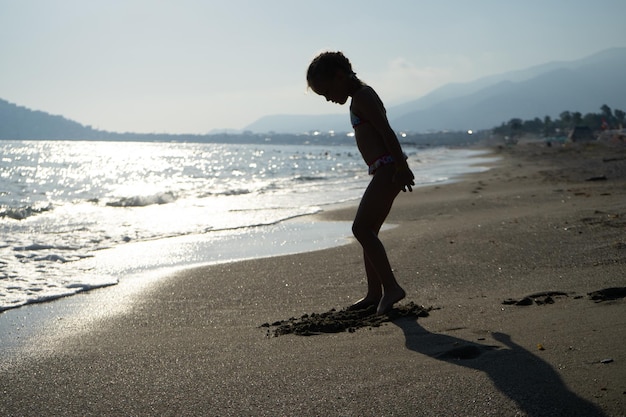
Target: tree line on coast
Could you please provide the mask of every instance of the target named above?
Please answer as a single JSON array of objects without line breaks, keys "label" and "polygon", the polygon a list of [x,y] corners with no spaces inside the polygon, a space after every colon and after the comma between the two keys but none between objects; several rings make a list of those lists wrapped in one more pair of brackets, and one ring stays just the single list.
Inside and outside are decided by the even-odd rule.
[{"label": "tree line on coast", "polygon": [[626,122],[626,112],[620,109],[612,109],[605,104],[600,107],[600,113],[588,113],[583,115],[579,112],[564,111],[560,113],[559,118],[552,119],[550,116],[546,116],[542,119],[537,117],[529,120],[523,120],[519,118],[513,118],[497,127],[492,130],[493,134],[497,136],[513,138],[530,135],[534,136],[551,137],[567,136],[572,129],[579,126],[584,126],[595,132],[607,130],[622,129]]}]

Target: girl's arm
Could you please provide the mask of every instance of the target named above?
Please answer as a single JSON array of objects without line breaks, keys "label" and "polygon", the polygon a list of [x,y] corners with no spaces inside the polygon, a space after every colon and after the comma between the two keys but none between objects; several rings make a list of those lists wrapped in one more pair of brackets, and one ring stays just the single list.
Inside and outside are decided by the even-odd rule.
[{"label": "girl's arm", "polygon": [[406,159],[398,139],[395,133],[391,127],[387,118],[385,109],[383,104],[379,97],[373,89],[367,87],[358,92],[354,98],[353,96],[352,107],[353,111],[369,123],[376,131],[380,136],[384,142],[385,146],[391,155],[395,163],[396,169],[396,174],[394,177],[394,182],[398,182],[404,189],[405,187],[412,191],[411,185],[414,185],[414,176],[407,164]]},{"label": "girl's arm", "polygon": [[361,89],[353,98],[352,105],[353,112],[366,121],[375,129],[382,139],[387,149],[396,162],[407,165],[399,142],[395,133],[391,127],[387,118],[385,109],[382,102],[374,90],[369,87]]}]

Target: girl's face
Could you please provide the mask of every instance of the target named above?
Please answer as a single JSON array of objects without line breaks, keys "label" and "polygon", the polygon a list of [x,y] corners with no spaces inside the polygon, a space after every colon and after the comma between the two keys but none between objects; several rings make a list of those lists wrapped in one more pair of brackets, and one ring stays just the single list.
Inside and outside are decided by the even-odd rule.
[{"label": "girl's face", "polygon": [[329,101],[342,105],[345,104],[349,96],[348,87],[346,82],[347,78],[343,73],[338,71],[333,78],[319,80],[313,85],[311,87],[315,93],[324,97]]}]

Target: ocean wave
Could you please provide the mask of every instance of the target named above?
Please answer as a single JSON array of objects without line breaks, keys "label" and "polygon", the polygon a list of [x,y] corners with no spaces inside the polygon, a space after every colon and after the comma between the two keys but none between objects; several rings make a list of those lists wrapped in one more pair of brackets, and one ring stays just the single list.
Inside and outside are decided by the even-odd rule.
[{"label": "ocean wave", "polygon": [[55,247],[53,245],[41,244],[30,244],[32,245],[23,246],[19,246],[14,248],[15,251],[28,251],[47,250],[52,249]]},{"label": "ocean wave", "polygon": [[57,262],[62,263],[66,263],[70,261],[64,257],[60,255],[54,254],[49,254],[47,255],[40,256],[36,256],[32,259],[35,261],[39,261],[37,262],[44,261]]},{"label": "ocean wave", "polygon": [[270,193],[281,190],[283,188],[282,187],[279,183],[274,181],[267,184],[258,189],[258,193],[261,195],[268,193]]},{"label": "ocean wave", "polygon": [[[23,283],[20,285],[4,286],[5,297],[0,297],[0,313],[7,310],[30,304],[46,302],[83,292],[118,284],[118,279],[110,276],[98,276],[84,275],[75,281],[65,282],[61,280],[54,282]],[[5,296],[10,295],[10,297]]]},{"label": "ocean wave", "polygon": [[32,244],[23,246],[17,246],[12,249],[18,251],[35,251],[48,250],[52,249],[66,251],[75,251],[80,249],[80,246],[62,245],[56,245],[37,243]]},{"label": "ocean wave", "polygon": [[301,182],[320,181],[324,181],[328,179],[327,177],[319,176],[315,176],[300,175],[293,177],[292,181]]},{"label": "ocean wave", "polygon": [[228,196],[234,196],[250,194],[251,192],[250,190],[246,189],[234,189],[232,190],[226,190],[220,193],[215,194],[217,195]]},{"label": "ocean wave", "polygon": [[241,208],[233,208],[226,210],[230,213],[249,212],[261,212],[265,211],[284,210],[294,209],[297,207],[275,206],[265,206],[263,207]]},{"label": "ocean wave", "polygon": [[123,197],[116,200],[110,201],[106,203],[107,206],[118,207],[143,207],[151,205],[157,205],[168,204],[176,201],[177,197],[173,192],[165,192],[147,196],[141,196]]},{"label": "ocean wave", "polygon": [[233,189],[228,189],[220,191],[214,191],[216,190],[204,192],[199,194],[197,198],[201,198],[200,199],[209,197],[234,196],[246,195],[252,193],[252,191],[248,189],[242,188],[237,188]]},{"label": "ocean wave", "polygon": [[49,211],[53,209],[52,205],[36,207],[38,206],[27,206],[15,208],[9,207],[0,207],[0,218],[8,218],[16,220],[23,220],[29,217]]},{"label": "ocean wave", "polygon": [[251,213],[258,212],[264,212],[280,210],[286,211],[281,215],[276,215],[270,218],[266,218],[265,220],[260,219],[257,221],[250,220],[255,216],[248,216],[249,221],[244,224],[231,225],[205,229],[205,233],[232,231],[244,229],[251,229],[268,226],[276,225],[281,223],[287,221],[319,213],[321,211],[320,207],[314,206],[308,207],[301,207],[297,210],[287,210],[283,207],[279,208],[262,208],[240,209],[232,209],[227,211],[230,213],[242,213],[247,212]]},{"label": "ocean wave", "polygon": [[[39,262],[47,261],[45,262],[60,263],[64,264],[66,263],[80,261],[80,260],[93,257],[93,255],[89,254],[72,254],[64,256],[57,254],[52,253],[48,254],[42,255],[35,253],[25,254],[19,253],[14,255],[17,260],[24,261],[28,260],[32,261]],[[0,267],[3,267],[7,265],[0,264]]]}]

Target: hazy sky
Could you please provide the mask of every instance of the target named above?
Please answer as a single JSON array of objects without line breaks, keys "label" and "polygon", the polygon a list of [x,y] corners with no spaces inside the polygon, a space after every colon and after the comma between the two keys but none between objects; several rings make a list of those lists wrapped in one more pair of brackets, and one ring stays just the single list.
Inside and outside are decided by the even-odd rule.
[{"label": "hazy sky", "polygon": [[60,115],[103,130],[166,133],[206,133],[214,129],[241,129],[266,114],[310,114],[348,112],[345,108],[330,103],[306,90],[305,71],[311,59],[322,50],[342,50],[350,58],[358,75],[376,89],[388,106],[415,99],[446,83],[471,81],[480,77],[550,62],[579,59],[610,47],[626,47],[626,0],[426,0],[386,1],[352,0],[282,1],[267,0],[0,0],[0,98],[23,106]]}]

